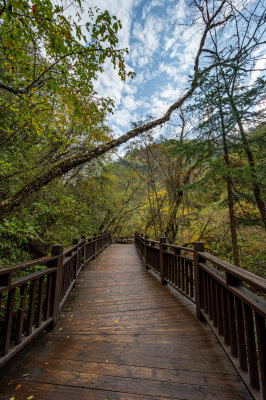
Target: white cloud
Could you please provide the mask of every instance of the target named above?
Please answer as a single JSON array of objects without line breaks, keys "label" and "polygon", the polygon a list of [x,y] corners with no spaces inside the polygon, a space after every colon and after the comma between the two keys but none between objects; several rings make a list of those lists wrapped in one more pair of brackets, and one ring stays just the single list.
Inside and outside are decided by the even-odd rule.
[{"label": "white cloud", "polygon": [[137,88],[132,81],[130,82],[129,80],[129,83],[125,84],[124,89],[126,94],[136,94],[137,92]]},{"label": "white cloud", "polygon": [[171,18],[173,25],[184,22],[188,12],[187,5],[185,1],[186,0],[181,0],[174,5],[176,6],[170,5],[167,8],[167,13]]},{"label": "white cloud", "polygon": [[[108,122],[113,129],[116,136],[128,130],[132,122],[144,117],[148,114],[156,116],[162,115],[173,101],[177,99],[187,83],[187,74],[193,63],[198,41],[194,38],[197,31],[187,32],[183,26],[178,23],[186,18],[188,10],[185,0],[148,0],[144,1],[138,0],[89,0],[88,6],[98,6],[103,12],[106,8],[111,15],[115,15],[121,20],[123,27],[119,34],[119,48],[129,47],[130,55],[126,57],[126,64],[130,63],[136,72],[135,79],[122,82],[110,61],[106,61],[103,72],[95,83],[95,89],[100,96],[114,99],[116,106],[114,113],[108,118]],[[142,19],[137,19],[135,15],[142,15]],[[140,9],[135,9],[138,4]]]},{"label": "white cloud", "polygon": [[[261,54],[261,58],[257,60],[253,71],[251,75],[249,85],[253,85],[253,84],[257,78],[261,75],[262,71],[265,71],[266,69],[266,52],[265,54]],[[263,52],[264,49],[259,49],[258,52]],[[264,47],[265,49],[265,46]]]},{"label": "white cloud", "polygon": [[142,68],[143,67],[149,62],[149,57],[145,56],[144,56],[138,59],[138,66]]},{"label": "white cloud", "polygon": [[112,65],[110,61],[106,61],[104,67],[104,73],[100,74],[98,79],[94,85],[96,91],[98,92],[99,96],[113,98],[117,106],[120,104],[122,98],[122,94],[125,84],[121,80],[121,79],[118,75],[116,70],[114,70]]},{"label": "white cloud", "polygon": [[125,96],[123,99],[123,103],[124,109],[135,110],[137,106],[136,104],[133,96]]},{"label": "white cloud", "polygon": [[176,38],[174,37],[168,38],[168,36],[165,40],[165,51],[169,50],[173,45],[174,44],[176,43]]},{"label": "white cloud", "polygon": [[137,85],[138,85],[142,84],[145,80],[144,78],[144,74],[143,72],[139,72],[134,79],[134,83]]},{"label": "white cloud", "polygon": [[173,87],[169,84],[168,84],[165,90],[161,91],[160,93],[160,97],[161,97],[168,100],[169,101],[177,100],[181,93],[181,91],[178,87],[177,89]]},{"label": "white cloud", "polygon": [[143,7],[142,18],[144,21],[152,9],[156,8],[154,7],[163,6],[165,4],[165,0],[153,0],[151,1]]},{"label": "white cloud", "polygon": [[121,109],[121,110],[116,111],[115,116],[114,116],[109,120],[113,121],[116,126],[124,128],[128,128],[130,125],[130,123],[136,120],[137,116],[136,114],[125,109]]},{"label": "white cloud", "polygon": [[91,0],[87,2],[88,6],[95,6],[99,7],[101,11],[108,10],[111,15],[114,15],[121,20],[122,24],[122,30],[120,30],[118,35],[119,39],[119,46],[123,48],[125,47],[129,47],[130,41],[130,30],[133,17],[133,8],[140,2],[135,0],[122,0],[118,1],[108,0]]},{"label": "white cloud", "polygon": [[142,55],[145,55],[151,57],[158,48],[160,43],[160,32],[164,29],[164,24],[163,19],[154,16],[150,16],[145,20],[144,26],[139,22],[135,22],[133,28],[133,37],[141,43],[142,47],[137,49],[141,50]]},{"label": "white cloud", "polygon": [[182,64],[176,64],[178,63],[171,64],[167,64],[163,62],[162,61],[159,65],[159,72],[163,74],[166,74],[171,80],[175,82],[178,81],[180,82],[180,75],[179,73],[182,68]]}]

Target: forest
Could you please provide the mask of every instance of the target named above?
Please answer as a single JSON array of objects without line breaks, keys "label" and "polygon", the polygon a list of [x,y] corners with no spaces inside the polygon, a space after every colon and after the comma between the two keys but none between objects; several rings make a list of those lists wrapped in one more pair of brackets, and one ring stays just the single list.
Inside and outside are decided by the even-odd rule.
[{"label": "forest", "polygon": [[[208,252],[262,276],[265,269],[265,228],[266,224],[264,187],[265,171],[265,78],[262,61],[265,56],[265,35],[266,17],[263,1],[209,0],[194,0],[190,1],[191,13],[186,30],[199,23],[199,44],[192,63],[192,72],[186,83],[186,90],[160,115],[147,115],[131,122],[131,129],[119,136],[108,123],[108,116],[115,111],[114,99],[97,94],[95,83],[109,60],[122,82],[134,80],[136,75],[127,64],[128,49],[119,47],[119,33],[124,23],[109,12],[88,6],[80,0],[73,1],[76,17],[66,14],[66,2],[15,0],[0,0],[0,120],[0,215],[0,257],[2,266],[48,255],[52,243],[70,244],[72,239],[110,231],[113,237],[131,237],[137,230],[157,240],[163,236],[170,243],[191,247],[196,240],[204,241]],[[86,25],[81,17],[86,12]]]}]

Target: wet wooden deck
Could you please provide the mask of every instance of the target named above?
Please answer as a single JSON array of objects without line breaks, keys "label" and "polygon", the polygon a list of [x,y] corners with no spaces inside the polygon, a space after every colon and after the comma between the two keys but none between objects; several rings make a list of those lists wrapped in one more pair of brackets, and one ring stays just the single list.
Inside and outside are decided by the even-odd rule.
[{"label": "wet wooden deck", "polygon": [[54,331],[41,335],[13,358],[1,371],[2,377],[0,384],[0,399],[67,400],[126,400],[189,399],[202,400],[215,399],[219,400],[250,399],[250,396],[215,338],[207,326],[196,319],[193,307],[187,300],[173,294],[158,282],[151,273],[145,270],[133,245],[111,245],[81,273],[78,285],[70,295],[58,324]]}]

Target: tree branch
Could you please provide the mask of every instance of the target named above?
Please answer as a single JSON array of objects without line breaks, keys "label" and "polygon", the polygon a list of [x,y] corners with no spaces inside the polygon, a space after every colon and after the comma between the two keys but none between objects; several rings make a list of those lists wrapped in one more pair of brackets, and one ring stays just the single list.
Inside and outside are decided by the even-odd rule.
[{"label": "tree branch", "polygon": [[227,0],[223,0],[218,8],[214,13],[205,26],[194,62],[194,75],[190,87],[184,95],[171,105],[163,116],[133,129],[116,139],[111,140],[111,141],[96,148],[89,150],[85,153],[73,157],[69,157],[62,161],[56,164],[48,171],[33,181],[27,184],[10,198],[6,199],[0,203],[0,214],[4,214],[11,211],[18,206],[26,199],[56,178],[61,176],[78,166],[91,161],[91,160],[104,154],[110,150],[115,148],[135,137],[156,127],[164,124],[169,121],[173,112],[179,109],[184,103],[193,93],[197,87],[199,74],[199,60],[205,44],[207,36],[216,17],[221,11]]}]

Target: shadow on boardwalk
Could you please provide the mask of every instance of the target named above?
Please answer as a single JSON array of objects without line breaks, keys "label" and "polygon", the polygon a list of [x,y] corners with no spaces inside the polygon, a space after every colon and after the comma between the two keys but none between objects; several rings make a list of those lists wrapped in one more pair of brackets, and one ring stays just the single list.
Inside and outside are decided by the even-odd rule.
[{"label": "shadow on boardwalk", "polygon": [[0,399],[10,399],[13,395],[15,400],[31,398],[35,400],[88,400],[92,399],[111,400],[151,400],[168,398],[175,399],[225,399],[250,399],[250,396],[215,338],[207,326],[196,319],[193,307],[187,300],[177,297],[159,283],[142,265],[134,245],[111,245],[81,273],[77,286],[70,295],[56,329],[50,333],[42,334],[8,363],[1,372],[3,377],[0,383]]}]

